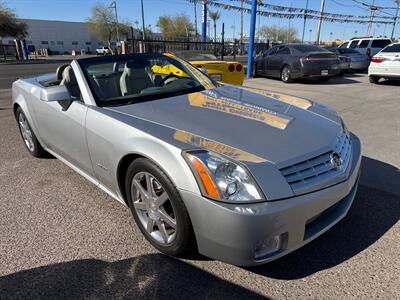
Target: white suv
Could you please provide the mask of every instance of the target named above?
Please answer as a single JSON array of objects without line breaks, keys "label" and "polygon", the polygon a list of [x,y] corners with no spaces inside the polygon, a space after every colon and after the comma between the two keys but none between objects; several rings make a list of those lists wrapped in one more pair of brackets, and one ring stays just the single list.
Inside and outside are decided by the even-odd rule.
[{"label": "white suv", "polygon": [[370,57],[372,57],[388,45],[392,43],[391,39],[387,38],[354,38],[342,44],[337,48],[350,48],[355,50],[363,54],[367,54]]},{"label": "white suv", "polygon": [[109,47],[106,47],[104,46],[96,49],[96,54],[99,55],[106,55],[111,54],[111,51]]}]

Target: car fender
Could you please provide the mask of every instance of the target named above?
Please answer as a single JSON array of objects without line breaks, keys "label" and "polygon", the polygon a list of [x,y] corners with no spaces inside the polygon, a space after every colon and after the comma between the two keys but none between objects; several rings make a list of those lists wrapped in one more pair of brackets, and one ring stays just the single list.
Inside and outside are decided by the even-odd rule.
[{"label": "car fender", "polygon": [[[149,159],[158,165],[169,177],[178,189],[197,191],[200,193],[197,183],[190,169],[182,155],[182,150],[174,145],[174,143],[168,143],[169,139],[173,140],[175,130],[171,128],[166,128],[153,123],[124,116],[119,114],[117,115],[109,111],[105,113],[101,108],[93,108],[88,111],[86,122],[86,134],[88,147],[92,161],[93,169],[96,177],[104,186],[113,191],[121,197],[124,191],[121,187],[121,180],[117,180],[122,161],[128,156],[141,156]],[[112,116],[106,116],[109,112]],[[119,116],[118,120],[114,118]]]},{"label": "car fender", "polygon": [[[28,121],[30,126],[39,142],[42,145],[44,145],[35,121],[33,109],[32,105],[28,105],[27,97],[28,98],[35,98],[39,99],[40,95],[40,88],[34,86],[22,80],[16,80],[12,85],[12,98],[13,100],[12,105],[14,114],[16,119],[16,110],[18,106],[22,109]],[[35,99],[31,99],[32,102]]]}]

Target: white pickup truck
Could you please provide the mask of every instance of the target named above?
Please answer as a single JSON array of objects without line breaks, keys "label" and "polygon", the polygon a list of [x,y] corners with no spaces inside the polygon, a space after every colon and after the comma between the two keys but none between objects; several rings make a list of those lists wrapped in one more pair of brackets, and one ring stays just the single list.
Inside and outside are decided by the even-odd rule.
[{"label": "white pickup truck", "polygon": [[96,49],[96,54],[99,55],[107,55],[112,54],[112,53],[109,47],[101,47]]}]

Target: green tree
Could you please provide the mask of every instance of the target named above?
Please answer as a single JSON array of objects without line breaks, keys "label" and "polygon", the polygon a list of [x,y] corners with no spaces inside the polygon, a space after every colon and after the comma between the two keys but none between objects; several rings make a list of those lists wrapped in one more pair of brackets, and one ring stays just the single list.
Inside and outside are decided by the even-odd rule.
[{"label": "green tree", "polygon": [[27,35],[27,24],[22,22],[19,22],[16,15],[14,11],[5,6],[4,4],[0,3],[0,37],[6,37],[8,36],[17,38],[24,37]]},{"label": "green tree", "polygon": [[117,37],[117,26],[120,38],[124,36],[128,37],[131,31],[131,23],[126,21],[121,23],[121,21],[117,24],[115,18],[114,11],[108,7],[100,3],[97,3],[92,7],[91,16],[87,19],[89,31],[93,33],[98,39],[104,42],[107,42],[109,47],[111,48],[111,41]]},{"label": "green tree", "polygon": [[159,17],[158,23],[162,36],[167,39],[178,38],[188,38],[193,35],[194,31],[194,26],[188,17],[184,14],[179,14],[175,16],[164,15]]},{"label": "green tree", "polygon": [[209,15],[210,19],[214,20],[213,21],[214,27],[214,42],[216,42],[216,35],[217,21],[220,19],[221,15],[219,11],[211,12],[210,10]]},{"label": "green tree", "polygon": [[267,39],[277,41],[295,42],[299,42],[298,36],[298,32],[295,28],[291,28],[275,26],[262,26],[260,29],[260,37],[264,39]]}]

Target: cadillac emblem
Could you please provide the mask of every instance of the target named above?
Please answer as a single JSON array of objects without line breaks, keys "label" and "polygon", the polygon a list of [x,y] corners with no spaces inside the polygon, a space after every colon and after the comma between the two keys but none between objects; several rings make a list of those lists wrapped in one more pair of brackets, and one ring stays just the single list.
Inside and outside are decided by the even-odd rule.
[{"label": "cadillac emblem", "polygon": [[343,160],[340,155],[340,154],[336,152],[332,152],[330,156],[330,161],[331,165],[335,167],[336,170],[340,170],[343,164]]}]

